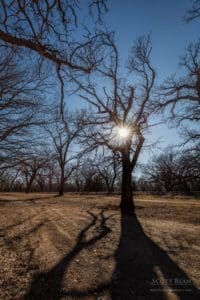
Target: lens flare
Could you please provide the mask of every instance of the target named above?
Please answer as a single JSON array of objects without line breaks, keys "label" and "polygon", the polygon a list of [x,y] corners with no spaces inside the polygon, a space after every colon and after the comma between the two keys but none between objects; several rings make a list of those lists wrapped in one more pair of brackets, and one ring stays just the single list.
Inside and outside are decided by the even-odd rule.
[{"label": "lens flare", "polygon": [[130,132],[128,128],[126,127],[121,127],[118,129],[118,133],[121,138],[127,138],[129,136]]}]

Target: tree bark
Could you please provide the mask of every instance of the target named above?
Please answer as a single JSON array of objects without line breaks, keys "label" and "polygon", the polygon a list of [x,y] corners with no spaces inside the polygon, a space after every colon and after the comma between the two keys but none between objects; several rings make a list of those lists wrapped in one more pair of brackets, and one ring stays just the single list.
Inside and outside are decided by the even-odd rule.
[{"label": "tree bark", "polygon": [[122,176],[121,195],[121,200],[120,207],[122,211],[123,212],[127,214],[133,214],[135,210],[135,206],[133,201],[132,186],[132,167],[128,157],[123,157],[122,160]]},{"label": "tree bark", "polygon": [[59,196],[62,196],[64,193],[64,185],[65,181],[64,174],[64,168],[61,168],[61,174],[60,183],[59,192]]}]

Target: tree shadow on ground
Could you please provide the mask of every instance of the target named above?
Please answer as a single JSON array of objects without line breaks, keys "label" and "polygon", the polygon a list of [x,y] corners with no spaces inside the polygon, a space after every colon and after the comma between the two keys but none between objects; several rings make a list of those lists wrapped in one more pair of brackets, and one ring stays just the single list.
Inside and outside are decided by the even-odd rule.
[{"label": "tree shadow on ground", "polygon": [[4,199],[0,198],[0,206],[12,205],[23,204],[39,204],[40,202],[42,203],[46,201],[51,200],[57,197],[57,195],[48,195],[48,196],[28,198],[20,200],[12,199]]},{"label": "tree shadow on ground", "polygon": [[132,299],[160,299],[199,299],[198,294],[199,292],[192,281],[182,269],[169,257],[167,253],[152,241],[145,233],[136,215],[128,215],[121,213],[121,235],[118,248],[115,254],[116,266],[112,279],[111,296],[112,299],[134,300]]},{"label": "tree shadow on ground", "polygon": [[[99,240],[105,237],[112,230],[106,225],[106,221],[111,217],[105,217],[103,209],[99,214],[95,214],[91,212],[88,213],[91,219],[89,224],[82,229],[78,235],[77,240],[75,245],[69,253],[65,256],[48,272],[44,272],[39,274],[34,278],[32,283],[30,289],[24,298],[28,300],[33,299],[56,300],[67,295],[64,295],[62,287],[62,282],[64,274],[68,268],[69,265],[82,250],[86,249],[94,244]],[[93,289],[90,291],[74,291],[75,295],[74,297],[82,297],[81,294],[88,294],[92,293]],[[90,238],[87,237],[87,232],[92,228],[97,228],[95,235]],[[103,284],[101,289],[104,290],[109,287]]]},{"label": "tree shadow on ground", "polygon": [[19,222],[14,222],[13,224],[7,225],[1,228],[0,226],[0,231],[3,230],[9,230],[16,227],[17,226],[23,225],[25,223],[32,220],[33,218],[37,216],[37,214],[33,214],[33,215],[23,219],[24,220],[17,221]]},{"label": "tree shadow on ground", "polygon": [[[106,217],[104,208],[98,215],[88,211],[91,219],[89,224],[82,229],[78,235],[76,243],[72,250],[65,256],[51,269],[47,272],[37,274],[33,280],[29,290],[24,298],[25,300],[38,299],[48,300],[69,299],[96,299],[105,292],[110,295],[108,299],[124,300],[143,299],[198,299],[198,290],[184,271],[169,257],[167,253],[153,242],[145,233],[135,214],[131,215],[121,214],[121,235],[118,247],[114,255],[116,262],[116,267],[110,281],[103,281],[100,285],[86,289],[78,289],[64,290],[62,286],[62,281],[69,265],[81,251],[88,248],[106,236],[112,230],[106,223],[111,216]],[[96,228],[96,233],[88,239],[87,232],[92,228]],[[174,292],[171,294],[170,288]]]}]

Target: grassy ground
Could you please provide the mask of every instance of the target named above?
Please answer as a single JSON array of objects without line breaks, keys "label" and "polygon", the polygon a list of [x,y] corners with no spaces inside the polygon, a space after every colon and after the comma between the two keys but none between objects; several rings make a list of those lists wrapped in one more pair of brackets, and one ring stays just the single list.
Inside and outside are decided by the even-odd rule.
[{"label": "grassy ground", "polygon": [[200,281],[198,274],[200,267],[199,258],[200,250],[199,229],[200,201],[191,198],[143,196],[135,195],[136,215],[131,217],[122,215],[118,208],[119,196],[115,196],[66,194],[62,197],[56,197],[52,194],[44,194],[0,193],[0,299],[4,300],[15,299],[120,299],[197,299],[198,288]]}]

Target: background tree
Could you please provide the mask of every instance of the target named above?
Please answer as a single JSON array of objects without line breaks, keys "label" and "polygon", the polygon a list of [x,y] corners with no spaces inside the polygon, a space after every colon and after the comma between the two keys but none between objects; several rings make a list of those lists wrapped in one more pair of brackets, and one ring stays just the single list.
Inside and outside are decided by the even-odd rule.
[{"label": "background tree", "polygon": [[16,189],[15,188],[16,183],[19,173],[20,169],[16,167],[7,169],[9,168],[0,169],[0,191],[5,191],[10,192]]},{"label": "background tree", "polygon": [[98,173],[101,177],[104,182],[104,183],[107,188],[107,192],[109,193],[113,193],[116,181],[120,178],[121,172],[121,167],[119,161],[112,152],[110,154],[107,150],[108,154],[107,152],[106,154],[104,150],[104,156],[103,154],[99,154],[95,159],[93,163]]},{"label": "background tree", "polygon": [[[94,67],[96,59],[96,48],[95,43],[98,38],[98,34],[96,33],[97,25],[102,23],[102,15],[107,9],[105,0],[89,0],[83,4],[75,0],[57,1],[50,0],[46,1],[41,0],[37,1],[28,1],[24,0],[20,1],[5,0],[1,0],[0,31],[0,38],[4,43],[13,45],[20,51],[26,49],[36,54],[36,58],[46,59],[56,64],[59,72],[60,66],[84,72],[90,72]],[[89,21],[83,25],[83,18],[81,11],[87,7]]]},{"label": "background tree", "polygon": [[[190,149],[185,150],[182,152],[175,151],[171,148],[167,148],[160,154],[155,156],[146,164],[142,167],[143,175],[143,186],[145,190],[150,190],[166,192],[180,192],[186,194],[199,190],[200,186],[199,182],[200,174],[200,161],[198,151]],[[141,181],[139,183],[140,187],[142,187]]]},{"label": "background tree", "polygon": [[54,146],[55,156],[56,160],[57,160],[60,171],[59,182],[59,196],[63,195],[64,191],[64,187],[65,183],[75,169],[75,164],[71,163],[77,158],[77,153],[72,151],[73,144],[77,138],[79,132],[80,132],[82,124],[81,118],[78,115],[78,113],[73,113],[65,110],[64,115],[63,113],[62,119],[57,111],[55,117],[54,115],[54,120],[48,128],[46,128],[49,135]]},{"label": "background tree", "polygon": [[20,141],[21,136],[25,136],[29,131],[30,127],[36,126],[42,123],[41,118],[42,110],[42,100],[40,94],[45,88],[44,82],[46,77],[37,75],[37,70],[33,64],[31,70],[23,65],[19,68],[17,64],[13,50],[7,47],[5,48],[0,45],[1,49],[0,66],[0,146],[2,150],[9,149],[11,143],[13,147],[15,143]]},{"label": "background tree", "polygon": [[28,153],[31,148],[38,143],[41,127],[45,122],[45,114],[44,116],[46,100],[41,98],[41,93],[45,92],[47,87],[46,78],[46,73],[40,74],[36,65],[31,62],[29,62],[27,58],[21,58],[21,65],[18,61],[18,58],[15,54],[15,50],[8,46],[5,46],[0,43],[1,54],[0,61],[0,170],[5,179],[5,174],[7,174],[7,179],[12,178],[14,179],[10,181],[8,190],[12,188],[16,180],[18,180],[19,176],[20,161],[24,160],[24,153]]},{"label": "background tree", "polygon": [[47,164],[45,170],[46,168],[45,178],[46,176],[46,188],[48,192],[52,192],[54,189],[54,185],[56,181],[57,171],[57,161],[54,155],[53,155],[51,159]]},{"label": "background tree", "polygon": [[128,63],[129,73],[130,77],[121,78],[120,67],[120,60],[118,51],[111,36],[106,35],[103,42],[107,47],[107,61],[102,62],[101,66],[97,67],[96,73],[86,78],[82,78],[82,83],[74,77],[73,79],[79,90],[80,97],[84,99],[90,104],[93,109],[93,113],[88,115],[84,120],[87,127],[84,132],[83,139],[87,145],[93,148],[104,145],[115,154],[119,155],[121,159],[122,173],[121,206],[123,211],[130,213],[134,210],[134,206],[132,194],[132,173],[136,165],[137,161],[145,140],[144,135],[148,128],[149,124],[149,117],[151,113],[150,104],[155,78],[155,71],[151,65],[150,59],[151,49],[150,37],[143,37],[138,39],[135,43],[130,53],[130,57]]},{"label": "background tree", "polygon": [[81,176],[83,179],[83,191],[92,192],[96,192],[103,191],[105,187],[101,176],[98,171],[96,167],[95,160],[95,156],[93,160],[91,157],[85,156],[80,167],[80,172]]},{"label": "background tree", "polygon": [[195,44],[190,44],[186,51],[186,55],[181,58],[180,65],[185,73],[181,77],[177,77],[173,76],[166,80],[164,84],[160,88],[158,95],[158,100],[156,104],[157,108],[166,113],[166,119],[175,126],[182,126],[182,134],[184,137],[186,143],[191,141],[199,144],[200,138],[199,126],[200,116],[200,41]]},{"label": "background tree", "polygon": [[200,17],[200,0],[193,0],[192,3],[193,1],[192,7],[188,10],[187,11],[186,16],[185,14],[184,19],[188,22],[192,21]]},{"label": "background tree", "polygon": [[73,171],[71,178],[72,176],[72,181],[74,184],[75,188],[77,192],[82,192],[84,188],[84,177],[81,171],[81,167],[83,162],[83,157],[81,158],[77,158],[75,165],[74,173]]},{"label": "background tree", "polygon": [[30,192],[34,181],[40,176],[41,172],[45,171],[46,166],[51,159],[51,155],[50,155],[49,151],[43,149],[39,149],[35,148],[37,149],[33,149],[32,154],[30,151],[26,154],[23,155],[23,159],[21,158],[19,159],[20,171],[21,176],[23,176],[25,180],[26,186],[25,190],[27,194],[28,193]]},{"label": "background tree", "polygon": [[142,167],[144,175],[145,173],[145,178],[150,182],[154,184],[154,186],[158,188],[160,186],[161,190],[165,191],[166,192],[172,192],[174,189],[176,185],[176,167],[177,169],[176,160],[176,155],[174,151],[167,148],[164,152],[159,155],[155,155],[151,160],[151,161],[144,166]]},{"label": "background tree", "polygon": [[[1,0],[0,29],[0,39],[4,46],[11,45],[15,49],[15,53],[20,57],[27,57],[36,63],[41,75],[47,67],[54,68],[54,74],[60,82],[60,113],[63,114],[66,77],[69,80],[70,73],[87,74],[94,70],[103,58],[102,53],[98,51],[101,41],[101,37],[104,33],[102,31],[102,16],[107,11],[106,0],[89,0],[85,2],[73,0],[57,1],[51,0],[45,1],[41,0],[37,1],[28,1],[24,0],[20,1],[5,0]],[[88,20],[85,22],[83,11],[87,11]]]},{"label": "background tree", "polygon": [[192,192],[198,192],[200,189],[200,161],[199,150],[195,148],[195,150],[191,149],[193,148],[189,148],[184,151],[180,153],[179,154],[177,158],[177,164],[176,162],[177,167],[176,171],[177,181],[177,190],[182,192],[183,193],[188,194]]}]

